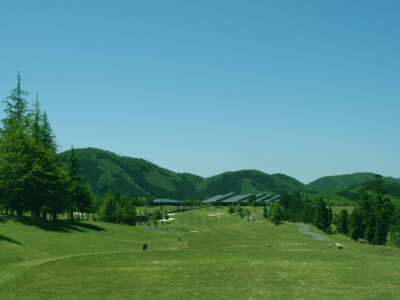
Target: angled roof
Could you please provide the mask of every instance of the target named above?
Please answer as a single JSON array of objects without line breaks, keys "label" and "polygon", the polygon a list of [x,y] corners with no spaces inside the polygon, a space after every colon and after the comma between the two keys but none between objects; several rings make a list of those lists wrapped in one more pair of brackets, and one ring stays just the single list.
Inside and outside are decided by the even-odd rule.
[{"label": "angled roof", "polygon": [[248,194],[244,195],[237,195],[229,198],[221,202],[226,203],[237,203],[248,199],[252,196],[254,195],[252,194]]},{"label": "angled roof", "polygon": [[266,195],[263,193],[261,193],[256,195],[256,199],[258,199]]},{"label": "angled roof", "polygon": [[156,199],[152,202],[155,203],[184,203],[181,201],[179,201],[171,199]]},{"label": "angled roof", "polygon": [[276,195],[264,201],[268,202],[272,201],[272,202],[280,199],[280,195]]},{"label": "angled roof", "polygon": [[207,199],[202,201],[202,203],[213,203],[219,201],[221,201],[227,199],[231,197],[236,194],[233,192],[223,195],[218,195]]},{"label": "angled roof", "polygon": [[273,197],[275,195],[269,194],[267,195],[265,195],[256,199],[256,203],[257,202],[265,201]]},{"label": "angled roof", "polygon": [[229,198],[235,195],[237,193],[233,192],[229,192],[231,193],[228,193],[224,195],[222,196],[224,196],[224,200]]},{"label": "angled roof", "polygon": [[212,203],[217,201],[221,199],[222,197],[223,199],[223,195],[217,195],[202,201],[202,203]]}]

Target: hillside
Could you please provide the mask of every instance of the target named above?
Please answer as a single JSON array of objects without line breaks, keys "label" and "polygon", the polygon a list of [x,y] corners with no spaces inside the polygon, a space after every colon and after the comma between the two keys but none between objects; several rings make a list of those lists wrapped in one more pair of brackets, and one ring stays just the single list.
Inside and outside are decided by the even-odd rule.
[{"label": "hillside", "polygon": [[355,173],[351,174],[331,176],[326,176],[318,179],[308,184],[307,187],[312,190],[321,192],[341,188],[350,188],[357,185],[373,180],[375,178],[375,174],[371,173]]},{"label": "hillside", "polygon": [[242,171],[231,172],[227,172],[207,178],[200,184],[199,189],[201,194],[207,197],[214,195],[227,193],[232,191],[241,194],[265,192],[268,193],[282,193],[290,191],[295,191],[304,188],[304,184],[289,176],[282,174],[275,174],[271,175],[255,170],[240,170]]},{"label": "hillside", "polygon": [[[83,175],[97,195],[103,195],[109,190],[118,190],[123,193],[133,193],[138,196],[172,198],[180,200],[191,199],[189,200],[204,199],[212,195],[227,193],[232,191],[240,194],[265,192],[270,193],[281,193],[304,188],[304,184],[289,176],[282,174],[275,174],[271,175],[255,170],[245,170],[233,172],[228,172],[207,178],[188,173],[177,173],[160,167],[146,160],[118,155],[109,151],[93,148],[84,148],[75,150]],[[60,154],[64,161],[68,158],[69,150]]]},{"label": "hillside", "polygon": [[[122,193],[132,193],[138,196],[153,197],[162,197],[178,199],[198,199],[201,197],[196,189],[196,185],[203,180],[203,178],[192,174],[184,173],[176,173],[158,166],[143,159],[120,156],[110,152],[94,148],[86,148],[82,149],[75,149],[76,156],[79,160],[79,165],[83,175],[90,185],[94,193],[98,195],[103,195],[110,190],[118,190]],[[64,161],[69,156],[69,150],[60,154]]]}]

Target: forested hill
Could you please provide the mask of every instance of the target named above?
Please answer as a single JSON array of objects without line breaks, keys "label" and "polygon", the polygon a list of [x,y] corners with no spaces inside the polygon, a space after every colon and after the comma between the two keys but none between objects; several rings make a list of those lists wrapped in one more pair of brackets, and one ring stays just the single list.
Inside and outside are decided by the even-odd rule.
[{"label": "forested hill", "polygon": [[333,176],[326,176],[318,179],[308,184],[307,187],[312,190],[321,192],[334,189],[343,188],[351,188],[357,185],[359,185],[375,179],[375,173],[352,173],[354,174],[349,174]]},{"label": "forested hill", "polygon": [[[281,174],[270,175],[256,170],[245,170],[233,172],[228,172],[208,178],[203,178],[199,176],[187,173],[177,173],[160,167],[152,163],[142,159],[120,156],[114,153],[94,148],[74,149],[78,159],[82,174],[91,186],[94,193],[101,196],[109,190],[118,190],[122,193],[133,193],[139,196],[171,198],[179,200],[190,199],[204,199],[210,196],[231,192],[242,193],[254,193],[263,192],[280,193],[302,189],[305,185],[291,177]],[[64,160],[68,157],[70,150],[59,154]]]},{"label": "forested hill", "polygon": [[201,194],[207,197],[219,194],[224,194],[232,191],[238,193],[242,194],[263,192],[270,193],[282,193],[304,189],[304,184],[293,178],[283,174],[275,174],[271,175],[255,170],[240,170],[242,171],[227,172],[204,179],[198,188]]}]

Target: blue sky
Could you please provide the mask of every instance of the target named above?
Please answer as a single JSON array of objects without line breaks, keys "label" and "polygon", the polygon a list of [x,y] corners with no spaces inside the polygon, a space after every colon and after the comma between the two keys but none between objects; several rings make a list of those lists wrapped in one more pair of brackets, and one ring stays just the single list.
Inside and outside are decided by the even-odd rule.
[{"label": "blue sky", "polygon": [[38,91],[42,106],[47,112],[59,143],[63,150],[73,147],[97,147],[128,156],[140,157],[172,170],[208,176],[231,170],[256,169],[269,173],[284,173],[307,183],[322,176],[364,171],[376,172],[388,176],[400,177],[400,141],[399,137],[400,89],[400,1],[394,1],[172,1],[17,1],[0,2],[0,96],[3,100],[16,83],[16,72],[21,71],[24,88],[30,92],[30,101]]}]

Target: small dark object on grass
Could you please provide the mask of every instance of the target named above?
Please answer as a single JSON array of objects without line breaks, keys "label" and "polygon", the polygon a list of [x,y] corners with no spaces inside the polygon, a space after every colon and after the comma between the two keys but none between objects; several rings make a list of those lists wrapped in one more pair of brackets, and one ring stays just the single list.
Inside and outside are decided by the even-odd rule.
[{"label": "small dark object on grass", "polygon": [[332,247],[332,244],[327,245],[330,247]]},{"label": "small dark object on grass", "polygon": [[143,251],[145,251],[147,249],[148,245],[146,244],[147,243],[143,244]]},{"label": "small dark object on grass", "polygon": [[268,242],[267,247],[271,247],[271,243],[270,245]]},{"label": "small dark object on grass", "polygon": [[179,243],[181,240],[181,238],[179,236],[178,239]]}]

